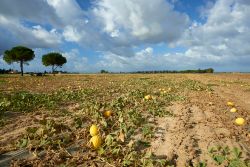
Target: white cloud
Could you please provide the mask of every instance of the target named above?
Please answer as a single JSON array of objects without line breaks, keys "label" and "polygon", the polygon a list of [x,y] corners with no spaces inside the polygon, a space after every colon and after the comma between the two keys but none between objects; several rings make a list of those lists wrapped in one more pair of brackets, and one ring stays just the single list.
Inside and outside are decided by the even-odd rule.
[{"label": "white cloud", "polygon": [[200,23],[194,21],[190,28],[186,30],[184,36],[172,46],[184,46],[188,49],[184,52],[176,53],[156,54],[148,48],[137,52],[135,57],[127,58],[122,58],[118,55],[112,54],[104,55],[103,60],[99,62],[101,66],[110,70],[119,71],[127,71],[163,69],[190,69],[207,68],[212,67],[219,71],[249,71],[250,69],[250,26],[250,4],[243,0],[219,0],[214,3],[215,4],[206,11],[206,20],[204,24]]},{"label": "white cloud", "polygon": [[0,15],[5,16],[9,18],[14,18],[36,23],[37,24],[52,24],[52,25],[57,27],[62,25],[62,23],[52,7],[44,0],[1,0],[0,5]]},{"label": "white cloud", "polygon": [[163,0],[125,0],[127,1],[119,0],[114,1],[110,0],[101,0],[96,2],[95,9],[94,7],[93,12],[100,24],[104,26],[103,31],[111,35],[118,32],[123,33],[137,41],[141,41],[151,43],[157,43],[164,42],[169,43],[176,40],[181,36],[182,32],[188,24],[188,17],[184,14],[179,13],[173,10],[173,8],[167,1]]},{"label": "white cloud", "polygon": [[[182,53],[176,53],[156,54],[152,51],[147,51],[147,48],[140,51],[136,52],[134,57],[123,57],[118,55],[112,54],[107,54],[103,55],[101,60],[95,65],[98,69],[104,69],[117,72],[122,71],[142,71],[147,70],[145,71],[154,70],[178,70],[189,69],[210,68],[212,67],[218,70],[222,69],[227,71],[236,70],[240,68],[244,71],[247,71],[248,67],[247,66],[239,67],[243,64],[238,59],[234,59],[232,62],[232,58],[226,56],[222,57],[217,57],[211,54],[201,54],[201,48],[197,47]],[[247,60],[247,56],[244,60],[245,61]]]},{"label": "white cloud", "polygon": [[250,62],[250,39],[250,20],[249,22],[250,14],[250,3],[245,3],[248,1],[240,0],[219,0],[214,3],[214,6],[209,8],[210,9],[206,11],[207,15],[207,21],[203,24],[194,22],[190,28],[186,30],[185,34],[181,41],[177,44],[186,46],[189,50],[184,54],[189,57],[191,56],[197,59],[193,61],[201,65],[207,64],[211,64],[211,66],[222,65],[218,68],[222,69],[230,69],[229,66],[234,70],[241,69],[247,69],[247,67],[244,67],[245,62]]},{"label": "white cloud", "polygon": [[4,50],[9,49],[17,45],[23,45],[34,48],[54,48],[59,46],[63,42],[62,37],[60,33],[66,26],[74,26],[74,23],[83,22],[82,17],[84,12],[79,6],[76,1],[72,0],[22,0],[24,1],[14,0],[11,1],[7,0],[2,0],[0,3],[0,41],[7,41],[0,45],[0,54],[2,54]]},{"label": "white cloud", "polygon": [[71,26],[66,26],[64,30],[63,35],[66,40],[70,42],[80,42],[80,41],[82,38],[78,31],[75,27]]},{"label": "white cloud", "polygon": [[[60,18],[55,11],[53,7],[52,7],[44,0],[26,0],[22,1],[16,0],[8,1],[10,0],[2,0],[0,3],[0,42],[2,43],[0,46],[0,55],[6,50],[17,45],[24,45],[28,47],[35,48],[52,48],[57,46],[62,43],[62,39],[60,34],[57,29],[58,28],[62,27],[62,22]],[[49,25],[53,28],[44,28]]]},{"label": "white cloud", "polygon": [[0,47],[0,51],[2,52],[10,47],[12,47],[16,45],[24,45],[33,48],[46,48],[55,47],[61,43],[61,38],[60,34],[57,33],[55,29],[48,31],[40,26],[40,25],[35,26],[30,28],[23,25],[21,23],[18,19],[10,18],[0,15],[0,29],[4,32],[6,33],[1,36],[0,37],[0,41],[4,41],[7,37],[8,38],[12,40],[9,40],[7,45],[5,44],[1,45]]},{"label": "white cloud", "polygon": [[52,7],[53,7],[57,15],[65,25],[73,24],[74,22],[79,21],[80,17],[82,19],[84,12],[80,7],[75,0],[47,0],[47,3]]},{"label": "white cloud", "polygon": [[126,72],[133,71],[153,70],[180,69],[181,69],[180,66],[183,68],[188,67],[189,63],[189,61],[185,61],[180,65],[179,60],[185,58],[184,54],[166,54],[160,55],[154,54],[154,49],[149,47],[136,52],[134,57],[125,57],[113,54],[112,53],[103,55],[101,61],[96,64],[96,66],[100,69],[104,69],[117,72],[122,71],[128,71]]},{"label": "white cloud", "polygon": [[[142,45],[146,43],[156,44],[161,42],[168,44],[175,41],[179,38],[189,22],[187,15],[174,11],[172,6],[166,0],[156,0],[152,1],[148,0],[144,1],[140,0],[125,0],[127,1],[119,0],[115,1],[107,0],[101,0],[99,1],[94,1],[93,7],[88,11],[84,12],[82,16],[80,11],[76,9],[76,14],[68,18],[71,20],[64,30],[63,34],[66,41],[76,42],[83,47],[88,47],[103,52],[107,52],[123,56],[134,56],[133,47]],[[61,2],[54,6],[59,9],[60,9]]]},{"label": "white cloud", "polygon": [[[25,6],[21,4],[21,9],[17,8],[17,12],[13,12],[14,8],[11,7],[9,3],[4,1],[3,6],[7,6],[11,12],[6,11],[3,13],[0,12],[1,19],[1,28],[8,32],[15,40],[10,40],[10,44],[2,48],[3,50],[17,44],[21,44],[36,48],[57,47],[62,41],[61,35],[54,27],[47,31],[42,25],[36,24],[32,27],[28,27],[23,24],[21,20],[23,17],[28,21],[39,21],[43,22],[48,17],[42,17],[39,15],[46,15],[53,16],[51,21],[48,18],[48,23],[54,26],[56,21],[64,24],[60,27],[62,31],[62,35],[66,41],[74,42],[85,48],[91,48],[104,54],[112,54],[127,57],[138,56],[134,53],[133,48],[148,43],[156,44],[157,43],[170,43],[176,41],[181,35],[188,23],[188,16],[175,11],[174,10],[170,3],[164,0],[147,1],[137,0],[117,1],[105,0],[95,1],[92,7],[87,11],[83,11],[79,6],[76,1],[64,0],[48,0],[38,4],[47,8],[40,12],[33,12],[36,14],[27,13],[27,6],[34,6],[35,2],[29,0],[29,4]],[[4,40],[2,36],[0,40]]]},{"label": "white cloud", "polygon": [[[123,71],[165,69],[183,69],[204,68],[213,67],[220,70],[238,70],[249,71],[250,56],[250,1],[246,0],[225,0],[209,1],[204,5],[206,6],[199,8],[203,22],[193,21],[191,25],[187,15],[177,11],[174,6],[181,2],[177,0],[125,0],[104,0],[92,1],[92,6],[86,11],[82,10],[75,0],[25,0],[25,3],[17,0],[10,1],[2,0],[0,4],[0,53],[7,49],[16,45],[24,45],[34,48],[56,48],[66,41],[71,42],[85,48],[91,49],[101,54],[99,62],[90,65],[90,61],[77,50],[73,49],[67,51],[63,51],[68,60],[67,64],[63,69],[71,71],[98,71],[103,68],[114,71]],[[160,43],[171,48],[180,47],[185,47],[186,51],[178,53],[164,53],[158,54],[155,46]],[[37,56],[33,63],[42,68],[40,60],[41,56]],[[133,50],[145,46],[150,46],[137,52]],[[30,65],[29,69],[33,68],[38,69],[34,66]],[[5,63],[0,62],[1,66]]]},{"label": "white cloud", "polygon": [[73,49],[68,52],[63,53],[63,56],[65,56],[67,60],[67,62],[64,66],[63,69],[67,71],[76,72],[87,72],[91,71],[91,68],[88,63],[88,58],[84,56],[82,56],[78,49]]},{"label": "white cloud", "polygon": [[[240,40],[240,43],[250,42],[246,39],[250,34],[249,28],[250,30],[250,22],[248,18],[250,17],[250,5],[241,4],[239,0],[218,0],[214,5],[209,11],[209,15],[207,16],[207,20],[205,24],[193,24],[190,29],[186,31],[186,35],[182,44],[189,46],[204,45],[217,46],[223,44],[228,47],[234,45],[230,44]],[[241,40],[246,40],[244,42]]]},{"label": "white cloud", "polygon": [[49,31],[46,30],[39,25],[35,26],[33,26],[32,33],[36,38],[42,41],[51,47],[55,46],[61,43],[61,35],[55,30],[57,29],[52,29]]}]

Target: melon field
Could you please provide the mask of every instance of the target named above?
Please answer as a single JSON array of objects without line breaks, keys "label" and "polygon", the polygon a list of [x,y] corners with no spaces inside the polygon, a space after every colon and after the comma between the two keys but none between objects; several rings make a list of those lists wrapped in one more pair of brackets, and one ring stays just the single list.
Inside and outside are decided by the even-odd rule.
[{"label": "melon field", "polygon": [[39,77],[34,76],[0,75],[0,166],[53,166],[66,167],[70,166],[116,167],[129,166],[134,167],[138,166],[149,167],[217,167],[250,167],[250,74],[243,74],[233,73],[229,74],[102,74],[80,75],[50,75]]}]

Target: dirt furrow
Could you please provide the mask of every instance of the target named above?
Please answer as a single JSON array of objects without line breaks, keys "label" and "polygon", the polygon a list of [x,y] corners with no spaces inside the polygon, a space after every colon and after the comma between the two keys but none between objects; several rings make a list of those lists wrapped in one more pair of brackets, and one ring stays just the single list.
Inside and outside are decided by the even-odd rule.
[{"label": "dirt furrow", "polygon": [[229,137],[231,133],[229,129],[225,128],[219,119],[219,117],[216,117],[213,112],[208,110],[204,111],[198,107],[194,105],[189,105],[185,106],[180,104],[175,104],[169,109],[173,111],[175,116],[173,117],[162,118],[158,120],[158,126],[165,130],[163,136],[152,143],[152,150],[155,155],[161,157],[166,157],[173,165],[177,166],[196,166],[201,162],[205,162],[208,164],[216,166],[215,162],[213,161],[208,152],[209,148],[217,145],[221,145],[225,144],[230,147],[241,147],[237,142]]}]

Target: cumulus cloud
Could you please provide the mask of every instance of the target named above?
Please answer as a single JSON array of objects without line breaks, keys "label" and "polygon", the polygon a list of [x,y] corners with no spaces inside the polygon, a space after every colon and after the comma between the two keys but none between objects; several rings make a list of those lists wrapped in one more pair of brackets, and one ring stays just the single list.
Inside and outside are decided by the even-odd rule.
[{"label": "cumulus cloud", "polygon": [[[249,38],[250,40],[250,2],[247,0],[214,0],[208,1],[204,6],[199,8],[202,20],[190,21],[187,14],[176,11],[174,5],[180,2],[177,0],[125,0],[107,0],[91,1],[91,6],[86,10],[81,9],[78,3],[74,0],[45,0],[41,1],[35,0],[25,0],[25,3],[14,0],[18,5],[14,5],[6,0],[2,0],[0,7],[0,53],[7,48],[20,44],[26,45],[33,48],[49,48],[58,47],[66,41],[80,46],[84,49],[91,49],[101,54],[99,61],[90,65],[90,61],[76,49],[65,50],[63,54],[69,59],[65,69],[71,71],[98,71],[102,68],[115,71],[152,70],[171,69],[206,68],[211,67],[221,70],[238,70],[249,71],[250,55]],[[167,47],[184,47],[187,51],[172,53],[159,53],[155,50],[155,46],[160,43]],[[139,51],[134,51],[145,46],[145,48]],[[34,10],[38,8],[42,10]]]},{"label": "cumulus cloud", "polygon": [[55,26],[61,26],[62,23],[54,10],[45,0],[10,0],[1,0],[0,4],[0,15],[6,16],[7,17],[19,19],[33,22],[38,24],[51,24]]},{"label": "cumulus cloud", "polygon": [[[57,28],[60,28],[64,25],[60,18],[57,14],[53,7],[43,0],[26,0],[22,1],[16,0],[11,1],[7,0],[2,0],[0,6],[0,39],[1,43],[0,48],[0,55],[6,50],[17,45],[24,45],[33,48],[52,48],[57,46],[62,43],[62,35],[58,32]],[[46,28],[46,26],[49,26],[53,28]]]},{"label": "cumulus cloud", "polygon": [[131,58],[124,58],[118,55],[112,54],[104,55],[102,60],[99,65],[111,70],[121,69],[126,71],[164,69],[170,69],[174,70],[183,69],[206,68],[212,67],[219,71],[249,71],[250,57],[250,22],[248,18],[250,17],[250,4],[243,0],[218,0],[212,6],[207,7],[205,13],[206,20],[204,24],[194,21],[190,27],[186,29],[184,35],[174,44],[171,46],[184,46],[188,49],[184,52],[176,53],[154,54],[153,49],[147,48],[136,53],[136,56]]},{"label": "cumulus cloud", "polygon": [[172,6],[166,0],[154,0],[153,2],[149,0],[125,0],[127,1],[119,0],[115,1],[107,0],[101,0],[99,1],[94,1],[93,6],[89,11],[84,13],[85,20],[77,21],[73,22],[65,28],[63,34],[66,40],[77,42],[84,47],[90,47],[99,51],[117,54],[123,56],[134,56],[133,47],[149,43],[153,44],[162,43],[162,42],[167,44],[175,41],[179,38],[189,22],[187,15],[174,11]]},{"label": "cumulus cloud", "polygon": [[61,23],[62,21],[64,25],[72,24],[75,22],[80,21],[84,15],[84,11],[83,11],[75,0],[47,0],[47,2],[54,10],[54,11],[60,19]]},{"label": "cumulus cloud", "polygon": [[[177,40],[181,35],[189,21],[188,16],[184,14],[174,11],[173,6],[165,0],[156,0],[153,2],[149,0],[143,1],[141,0],[137,1],[133,0],[121,1],[123,0],[116,1],[106,0],[94,1],[91,8],[87,11],[82,10],[76,1],[62,0],[48,0],[37,3],[44,10],[35,10],[33,14],[29,13],[28,8],[34,6],[37,2],[27,0],[26,6],[20,2],[20,7],[12,7],[8,1],[3,1],[3,7],[5,10],[0,12],[1,29],[10,35],[11,40],[7,40],[6,44],[0,48],[2,51],[7,48],[20,44],[35,48],[52,48],[58,46],[62,41],[63,36],[66,41],[76,43],[84,48],[91,48],[103,54],[116,55],[123,57],[128,57],[139,56],[134,53],[133,48],[148,43],[155,44],[160,43],[164,43],[168,44]],[[52,26],[51,30],[46,29],[43,25],[35,24],[37,22],[46,23]],[[23,18],[27,21],[31,21],[35,26],[27,26],[22,22]],[[58,27],[62,30],[62,34],[56,28]],[[5,40],[3,36],[0,40]]]},{"label": "cumulus cloud", "polygon": [[250,22],[248,18],[250,17],[250,4],[243,0],[217,0],[211,8],[211,3],[206,10],[205,16],[206,20],[204,24],[194,21],[192,25],[185,32],[181,39],[177,41],[173,47],[178,46],[185,46],[187,50],[181,53],[169,53],[158,55],[152,53],[148,54],[145,49],[135,54],[135,57],[131,58],[122,58],[118,55],[112,54],[105,55],[100,63],[104,66],[111,70],[122,68],[124,70],[137,70],[168,69],[182,69],[205,68],[212,67],[219,71],[249,71],[250,57],[250,49],[249,45],[250,33]]},{"label": "cumulus cloud", "polygon": [[73,49],[68,52],[64,52],[63,55],[64,56],[66,57],[67,61],[68,62],[64,65],[63,70],[74,72],[86,72],[91,71],[91,67],[89,66],[88,59],[86,56],[82,56],[78,49]]},{"label": "cumulus cloud", "polygon": [[209,57],[207,61],[212,62],[225,62],[224,65],[229,61],[236,63],[241,63],[245,61],[249,62],[250,48],[249,49],[250,40],[250,23],[249,19],[250,15],[250,3],[245,3],[248,1],[240,0],[218,0],[211,9],[207,11],[207,21],[203,24],[199,24],[195,23],[186,31],[185,35],[182,39],[179,44],[187,46],[189,49],[187,53],[188,55],[193,54],[197,59]]},{"label": "cumulus cloud", "polygon": [[[154,54],[154,49],[150,47],[141,50],[137,52],[136,52],[134,57],[125,57],[113,54],[112,53],[103,55],[101,61],[97,63],[97,67],[105,69],[112,71],[118,72],[121,71],[127,71],[125,72],[133,71],[154,70],[160,70],[173,68],[176,64],[173,64],[174,59],[170,58],[171,55],[158,55]],[[174,58],[175,56],[172,55]]]},{"label": "cumulus cloud", "polygon": [[[227,50],[232,47],[235,48],[229,50],[232,51],[235,49],[243,47],[233,47],[237,43],[245,44],[243,43],[249,43],[249,40],[247,40],[250,34],[249,27],[250,29],[250,23],[249,19],[250,13],[249,8],[250,10],[250,6],[240,2],[242,0],[218,0],[214,5],[209,11],[209,15],[207,16],[207,20],[205,24],[198,24],[194,23],[186,32],[186,35],[182,44],[189,46],[195,46],[200,45],[205,46],[207,45],[219,50]],[[244,47],[243,49],[248,49]]]},{"label": "cumulus cloud", "polygon": [[56,29],[52,29],[49,31],[48,31],[40,26],[41,25],[36,25],[38,26],[33,26],[31,31],[34,36],[34,37],[43,42],[44,42],[44,46],[41,46],[42,48],[47,46],[48,44],[51,47],[56,46],[61,43],[61,36],[57,31]]},{"label": "cumulus cloud", "polygon": [[64,30],[63,35],[66,40],[70,42],[79,42],[81,39],[82,38],[81,35],[79,35],[78,31],[75,27],[71,26],[66,26]]},{"label": "cumulus cloud", "polygon": [[188,17],[184,14],[179,13],[173,10],[173,8],[167,1],[163,0],[154,0],[153,2],[150,0],[129,0],[125,1],[121,0],[114,1],[110,0],[100,0],[102,1],[97,1],[96,6],[93,11],[97,18],[101,23],[104,27],[103,31],[107,32],[112,36],[119,36],[120,33],[125,33],[130,36],[134,37],[137,41],[144,41],[149,43],[170,42],[174,41],[180,37],[182,32],[188,24]]},{"label": "cumulus cloud", "polygon": [[103,55],[102,60],[97,63],[96,66],[100,69],[106,69],[110,71],[116,71],[114,72],[124,71],[128,72],[133,71],[154,70],[174,69],[179,68],[174,64],[178,62],[173,63],[176,59],[176,55],[168,55],[166,54],[162,55],[158,55],[154,54],[154,49],[149,47],[136,52],[134,57],[125,57],[113,54],[112,53]]},{"label": "cumulus cloud", "polygon": [[8,49],[16,45],[22,45],[27,46],[33,48],[47,48],[54,47],[61,43],[61,36],[54,28],[49,31],[43,28],[39,25],[31,27],[25,27],[25,26],[21,24],[19,20],[14,18],[10,18],[0,15],[0,28],[1,32],[0,41],[7,41],[6,43],[2,42],[3,43],[0,47],[1,54],[2,54],[4,50]]}]

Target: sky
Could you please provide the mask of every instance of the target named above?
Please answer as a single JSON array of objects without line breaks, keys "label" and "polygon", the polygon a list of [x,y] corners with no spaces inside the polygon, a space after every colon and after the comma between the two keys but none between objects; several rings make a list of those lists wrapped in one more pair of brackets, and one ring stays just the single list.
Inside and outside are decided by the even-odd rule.
[{"label": "sky", "polygon": [[18,45],[29,47],[35,51],[35,59],[31,61],[24,68],[24,72],[32,71],[37,72],[50,71],[51,67],[46,67],[42,65],[41,59],[43,55],[49,52],[59,52],[67,58],[67,62],[60,70],[72,72],[98,72],[102,69],[114,72],[121,72],[159,70],[176,70],[213,68],[218,72],[227,72],[231,71],[244,72],[250,72],[250,0],[21,0],[0,0],[0,68],[10,69],[8,68],[19,69],[19,65],[16,63],[9,65],[4,62],[2,58],[5,50],[8,50]]}]

